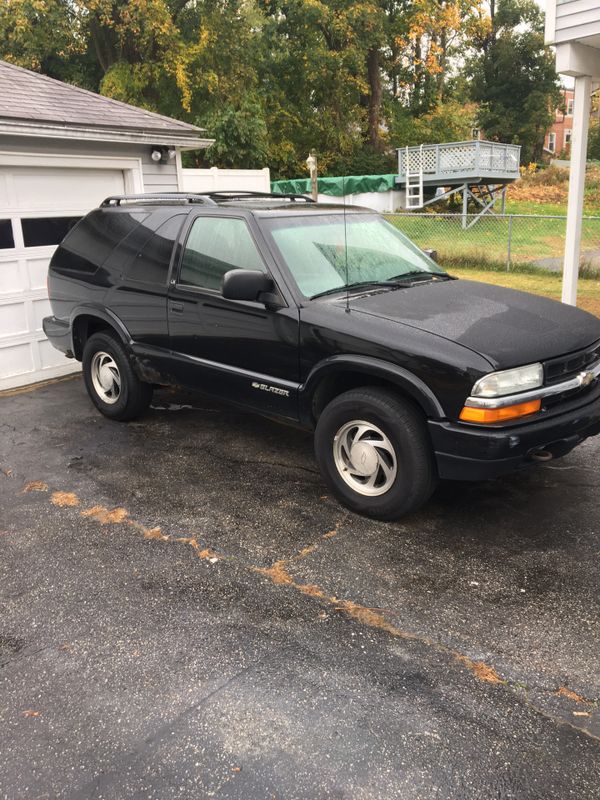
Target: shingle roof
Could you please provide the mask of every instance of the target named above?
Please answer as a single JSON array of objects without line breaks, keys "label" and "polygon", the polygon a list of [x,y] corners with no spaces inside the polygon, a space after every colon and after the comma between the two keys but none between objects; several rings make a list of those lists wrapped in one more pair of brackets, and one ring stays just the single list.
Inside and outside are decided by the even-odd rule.
[{"label": "shingle roof", "polygon": [[154,131],[164,133],[195,135],[203,133],[203,129],[183,122],[120,102],[19,67],[0,60],[0,118],[30,122],[56,123],[76,127],[84,126],[98,128],[120,129],[130,131]]}]

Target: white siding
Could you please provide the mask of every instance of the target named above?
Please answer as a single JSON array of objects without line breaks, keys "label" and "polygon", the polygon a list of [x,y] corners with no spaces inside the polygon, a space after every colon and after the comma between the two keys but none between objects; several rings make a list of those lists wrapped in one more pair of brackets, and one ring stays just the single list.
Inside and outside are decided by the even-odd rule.
[{"label": "white siding", "polygon": [[144,184],[144,190],[147,192],[171,192],[178,191],[177,172],[175,161],[173,160],[166,164],[158,164],[150,159],[149,155],[144,153],[145,157],[142,161],[142,169]]},{"label": "white siding", "polygon": [[586,37],[600,34],[600,0],[568,0],[564,2],[558,2],[556,6],[556,16],[554,41],[557,43],[575,40],[582,40]]},{"label": "white siding", "polygon": [[42,139],[25,137],[6,136],[0,135],[0,151],[13,151],[23,153],[49,153],[65,155],[79,155],[118,158],[122,157],[137,158],[141,159],[144,186],[144,190],[148,192],[163,191],[178,191],[177,171],[175,159],[166,164],[156,164],[150,157],[151,148],[147,145],[131,145],[71,140]]}]

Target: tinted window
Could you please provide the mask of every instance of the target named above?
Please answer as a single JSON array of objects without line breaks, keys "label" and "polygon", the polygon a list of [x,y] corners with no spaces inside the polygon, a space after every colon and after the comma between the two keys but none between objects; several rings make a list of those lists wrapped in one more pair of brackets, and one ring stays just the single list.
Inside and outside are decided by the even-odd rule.
[{"label": "tinted window", "polygon": [[179,214],[172,217],[161,225],[149,238],[130,263],[127,276],[130,280],[148,283],[166,285],[173,247],[179,233],[186,214]]},{"label": "tinted window", "polygon": [[14,241],[11,222],[10,220],[2,219],[0,222],[0,249],[7,249],[14,248]]},{"label": "tinted window", "polygon": [[49,217],[47,218],[30,218],[21,220],[24,243],[25,247],[44,246],[56,245],[60,244],[72,227],[74,227],[81,217]]},{"label": "tinted window", "polygon": [[266,271],[264,264],[244,220],[209,216],[196,218],[192,226],[185,246],[180,275],[180,283],[204,288],[220,290],[223,276],[227,271],[237,268]]},{"label": "tinted window", "polygon": [[166,221],[164,210],[146,215],[142,222],[127,234],[112,251],[105,264],[106,269],[116,271],[122,274],[130,273],[132,263],[139,253],[144,249],[159,226]]},{"label": "tinted window", "polygon": [[147,212],[112,211],[97,209],[86,216],[76,227],[72,229],[54,255],[51,264],[53,269],[92,273],[104,263],[116,245],[136,228],[148,216]]}]

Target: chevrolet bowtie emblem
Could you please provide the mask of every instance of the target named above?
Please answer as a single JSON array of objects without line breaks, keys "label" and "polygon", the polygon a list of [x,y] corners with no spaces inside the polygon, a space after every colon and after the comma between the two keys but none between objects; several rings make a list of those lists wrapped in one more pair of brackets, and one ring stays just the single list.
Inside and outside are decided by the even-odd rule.
[{"label": "chevrolet bowtie emblem", "polygon": [[586,371],[579,374],[580,381],[582,386],[589,386],[595,379],[594,373],[590,371]]}]

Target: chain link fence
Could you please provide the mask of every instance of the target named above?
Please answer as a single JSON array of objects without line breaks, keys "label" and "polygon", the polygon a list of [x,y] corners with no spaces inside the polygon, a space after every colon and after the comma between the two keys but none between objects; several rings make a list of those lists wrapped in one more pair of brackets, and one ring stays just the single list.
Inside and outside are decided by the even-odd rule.
[{"label": "chain link fence", "polygon": [[[436,250],[441,266],[503,268],[507,270],[533,266],[557,272],[562,272],[565,242],[566,220],[565,216],[523,215],[512,214],[498,215],[487,215],[478,219],[476,215],[467,215],[466,219],[460,214],[408,213],[386,214],[386,218],[421,248]],[[584,217],[582,223],[581,246],[581,268],[593,274],[600,273],[600,217]]]}]

